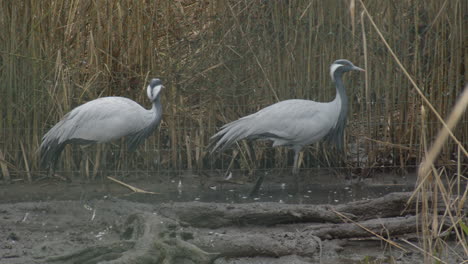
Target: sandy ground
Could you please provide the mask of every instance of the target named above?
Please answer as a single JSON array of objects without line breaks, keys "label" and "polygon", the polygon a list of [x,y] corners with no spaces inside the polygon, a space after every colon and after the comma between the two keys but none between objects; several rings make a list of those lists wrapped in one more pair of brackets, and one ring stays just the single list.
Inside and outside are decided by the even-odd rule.
[{"label": "sandy ground", "polygon": [[[69,183],[50,181],[27,184],[17,183],[9,185],[0,185],[0,264],[11,264],[47,263],[47,258],[71,253],[87,247],[100,245],[119,240],[121,227],[128,216],[140,211],[155,212],[156,205],[165,202],[177,201],[252,202],[272,201],[285,202],[309,201],[319,196],[328,202],[335,203],[351,199],[368,199],[362,196],[377,197],[384,191],[395,191],[395,186],[406,191],[410,186],[411,180],[398,178],[400,182],[395,183],[395,179],[382,181],[373,188],[367,188],[355,190],[352,185],[340,184],[324,188],[319,181],[298,195],[289,191],[282,177],[265,183],[258,197],[246,197],[247,189],[244,185],[219,183],[215,181],[200,187],[196,178],[181,177],[179,180],[161,179],[152,182],[148,179],[139,179],[129,183],[149,191],[160,191],[160,195],[133,194],[126,188],[106,180],[96,183]],[[218,260],[215,263],[369,263],[387,263],[392,259],[398,263],[422,263],[421,256],[414,252],[406,253],[388,250],[380,241],[373,239],[366,240],[326,241],[326,249],[317,258],[305,258],[297,256],[288,256],[280,258],[250,258]],[[372,186],[372,182],[366,184]]]}]

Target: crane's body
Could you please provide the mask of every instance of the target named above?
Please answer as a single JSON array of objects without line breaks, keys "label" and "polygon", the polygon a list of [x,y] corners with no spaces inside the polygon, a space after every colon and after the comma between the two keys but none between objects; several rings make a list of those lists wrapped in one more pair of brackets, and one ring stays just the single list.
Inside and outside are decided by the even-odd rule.
[{"label": "crane's body", "polygon": [[79,106],[75,108],[64,116],[61,120],[44,135],[40,148],[41,154],[41,162],[42,166],[47,168],[55,166],[55,163],[66,144],[81,144],[102,143],[111,141],[122,137],[126,137],[129,150],[132,151],[140,144],[156,129],[160,122],[162,117],[162,107],[159,94],[162,87],[160,79],[153,79],[147,89],[148,96],[152,103],[152,108],[147,110],[137,103],[127,98],[121,97],[105,97],[96,99]]},{"label": "crane's body", "polygon": [[[69,140],[80,140],[103,143],[136,133],[149,126],[154,121],[152,117],[153,113],[149,112],[140,105],[130,99],[122,97],[103,97],[86,103],[74,109],[63,117],[59,123],[44,136],[45,141],[52,138],[60,144]],[[153,111],[157,111],[157,108],[153,106]],[[113,130],[113,134],[108,132]],[[75,124],[72,126],[67,124]]]},{"label": "crane's body", "polygon": [[[336,99],[330,104],[298,99],[292,99],[279,102],[262,109],[256,113],[243,117],[236,121],[227,124],[223,126],[220,132],[212,137],[215,138],[222,135],[228,139],[225,141],[218,141],[214,149],[221,147],[222,150],[241,138],[254,139],[263,139],[273,141],[273,147],[280,146],[289,146],[293,148],[300,148],[317,141],[324,137],[335,125],[339,113],[335,112],[339,107],[339,99]],[[323,125],[320,127],[316,126],[317,122]]]},{"label": "crane's body", "polygon": [[336,86],[336,96],[334,100],[330,102],[317,102],[309,100],[293,99],[279,102],[264,108],[255,113],[241,118],[225,125],[211,139],[212,152],[218,149],[222,150],[228,147],[233,143],[244,138],[249,139],[264,139],[273,141],[273,146],[287,146],[291,148],[295,151],[293,173],[298,173],[298,156],[303,147],[327,137],[336,144],[338,148],[342,148],[343,142],[343,132],[346,121],[348,108],[348,100],[342,80],[342,74],[347,71],[354,70],[364,71],[347,60],[337,60],[331,65],[330,70],[331,76]]}]

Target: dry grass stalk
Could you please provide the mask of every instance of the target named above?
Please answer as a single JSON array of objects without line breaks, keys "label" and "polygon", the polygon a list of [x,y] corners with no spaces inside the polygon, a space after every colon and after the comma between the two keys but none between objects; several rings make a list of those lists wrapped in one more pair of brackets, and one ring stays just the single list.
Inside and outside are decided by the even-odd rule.
[{"label": "dry grass stalk", "polygon": [[8,168],[6,164],[6,161],[3,153],[0,149],[0,165],[2,172],[3,178],[6,183],[10,183],[11,179],[10,174]]},{"label": "dry grass stalk", "polygon": [[[426,155],[424,159],[421,163],[418,173],[419,177],[423,177],[428,174],[436,158],[440,152],[444,144],[447,140],[451,132],[458,123],[462,115],[466,110],[468,106],[468,85],[466,85],[464,90],[459,99],[448,118],[447,125],[439,133],[429,152]],[[459,145],[459,152],[462,148]],[[468,154],[465,155],[468,157]]]},{"label": "dry grass stalk", "polygon": [[21,151],[22,149],[24,163],[26,170],[27,178],[28,182],[32,183],[32,177],[30,172],[28,159],[27,157],[27,153],[26,153],[24,145],[22,141],[20,141]]},{"label": "dry grass stalk", "polygon": [[435,256],[431,253],[426,251],[413,243],[410,242],[406,239],[400,239],[409,245],[417,249],[426,255],[428,255],[432,258],[441,263],[448,263],[444,261],[436,256]]},{"label": "dry grass stalk", "polygon": [[112,177],[108,177],[110,176],[106,177],[111,180],[128,188],[134,192],[138,193],[151,194],[159,194],[159,193],[147,191],[141,189],[130,185],[123,182]]},{"label": "dry grass stalk", "polygon": [[[446,188],[442,180],[442,173],[437,170],[434,166],[434,161],[439,154],[444,144],[447,140],[449,136],[448,130],[453,130],[468,105],[468,85],[464,90],[448,118],[447,125],[449,127],[441,129],[438,136],[430,149],[425,151],[426,153],[425,157],[421,163],[418,173],[418,184],[410,200],[417,196],[423,200],[422,206],[423,220],[427,223],[431,223],[432,234],[429,230],[423,230],[425,251],[434,250],[436,245],[432,245],[432,240],[439,237],[443,231],[438,220],[437,209],[432,209],[434,215],[430,216],[431,209],[427,201],[431,200],[435,207],[439,193],[447,209],[445,217],[448,217],[453,226],[452,229],[455,233],[456,237],[463,249],[465,255],[468,256],[468,241],[463,231],[463,225],[467,219],[463,212],[465,199],[468,192],[468,188],[466,188],[462,196],[460,196],[460,191],[458,191],[458,197],[462,199],[454,202],[451,198],[452,194],[451,190]],[[458,174],[457,184],[458,182],[457,191],[462,186],[461,181],[461,174]],[[427,198],[427,193],[433,193],[432,199]],[[458,160],[460,167],[461,161],[460,156]],[[423,228],[429,228],[429,226],[423,225]],[[453,215],[452,211],[456,211],[456,215]]]}]

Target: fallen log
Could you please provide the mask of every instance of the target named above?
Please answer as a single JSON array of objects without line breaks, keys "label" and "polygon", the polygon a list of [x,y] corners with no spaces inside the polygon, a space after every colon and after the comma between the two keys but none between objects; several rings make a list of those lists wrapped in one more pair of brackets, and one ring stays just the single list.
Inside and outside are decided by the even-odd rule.
[{"label": "fallen log", "polygon": [[225,230],[221,233],[217,232],[208,233],[199,233],[190,242],[202,249],[209,252],[216,252],[223,257],[247,257],[262,256],[277,257],[290,255],[309,256],[317,255],[320,250],[320,239],[313,234],[313,232],[309,231],[286,232],[279,230],[272,229],[268,230],[262,230],[262,232],[251,232],[251,230]]},{"label": "fallen log", "polygon": [[[306,223],[341,223],[342,219],[332,212],[333,210],[341,213],[353,220],[365,220],[378,218],[395,217],[407,215],[412,215],[416,213],[416,200],[412,201],[408,206],[407,202],[412,193],[391,193],[379,198],[352,202],[333,206],[331,205],[324,205],[284,204],[271,202],[267,203],[230,204],[218,203],[188,202],[178,202],[159,206],[158,212],[166,217],[177,220],[193,227],[210,228],[219,228],[225,226],[239,226],[252,225],[271,226],[281,224]],[[438,207],[441,214],[446,210],[445,205],[441,202]]]},{"label": "fallen log", "polygon": [[351,202],[334,206],[334,210],[338,211],[338,212],[351,214],[356,216],[357,219],[362,220],[377,218],[388,217],[400,216],[404,213],[409,214],[414,213],[415,203],[417,202],[413,201],[408,207],[407,202],[410,197],[412,193],[408,192],[399,192],[397,193],[391,193],[381,197],[373,199]]},{"label": "fallen log", "polygon": [[[406,217],[380,218],[357,222],[360,225],[373,232],[383,236],[384,237],[393,237],[399,235],[417,232],[418,224],[418,220],[416,216],[410,216]],[[373,235],[356,224],[354,223],[342,223],[340,224],[325,224],[313,225],[303,229],[304,232],[308,232],[322,239],[335,239],[352,238],[371,237]]]},{"label": "fallen log", "polygon": [[[280,224],[308,222],[324,222],[339,223],[343,221],[335,214],[329,210],[330,207],[326,205],[299,205],[291,204],[267,203],[229,204],[195,202],[190,202],[186,203],[178,203],[164,204],[159,207],[158,212],[165,216],[185,223],[193,227],[214,228],[236,225],[236,226],[251,225],[255,225],[270,226]],[[344,213],[349,217],[353,219],[356,217],[351,214]]]},{"label": "fallen log", "polygon": [[[397,192],[393,193],[390,193],[384,196],[378,198],[351,202],[334,206],[334,210],[343,213],[347,213],[355,216],[359,220],[364,220],[378,218],[393,217],[407,215],[412,215],[416,214],[416,209],[417,205],[420,206],[418,199],[413,199],[409,204],[408,201],[413,193],[410,192]],[[446,214],[447,207],[442,197],[438,197],[437,202],[438,200],[437,209],[439,214]],[[462,212],[468,213],[468,203],[464,203]],[[457,196],[452,196],[451,199],[457,199]],[[452,213],[457,214],[453,210]]]}]

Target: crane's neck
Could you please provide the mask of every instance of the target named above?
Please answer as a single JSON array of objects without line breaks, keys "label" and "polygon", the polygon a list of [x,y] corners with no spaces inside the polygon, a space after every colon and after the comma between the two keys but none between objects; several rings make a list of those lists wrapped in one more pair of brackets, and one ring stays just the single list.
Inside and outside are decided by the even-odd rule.
[{"label": "crane's neck", "polygon": [[162,116],[162,105],[160,100],[160,96],[159,96],[152,101],[152,107],[150,110],[146,110],[146,121],[145,130],[147,130],[151,131],[160,123]]},{"label": "crane's neck", "polygon": [[333,75],[333,79],[335,83],[336,89],[336,96],[334,101],[338,104],[339,113],[337,121],[335,127],[331,129],[329,135],[329,139],[334,142],[338,149],[343,149],[344,134],[344,130],[346,123],[347,119],[348,107],[348,98],[346,93],[344,84],[342,78],[342,72],[335,72]]},{"label": "crane's neck", "polygon": [[132,151],[140,144],[156,129],[160,122],[162,117],[162,106],[160,101],[159,96],[152,101],[152,107],[150,110],[144,109],[142,115],[145,123],[140,126],[138,130],[128,136],[129,143],[129,150]]},{"label": "crane's neck", "polygon": [[151,123],[155,125],[159,124],[160,121],[162,117],[162,106],[159,94],[152,102],[151,115]]},{"label": "crane's neck", "polygon": [[344,112],[345,116],[347,114],[348,106],[348,99],[345,88],[342,78],[342,73],[335,73],[334,76],[334,80],[336,88],[336,94],[335,101],[338,101],[340,106],[340,114],[341,116]]},{"label": "crane's neck", "polygon": [[157,96],[155,99],[154,101],[153,99],[151,111],[154,113],[152,114],[158,113],[162,113],[162,106],[160,98],[160,96]]}]

